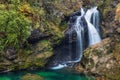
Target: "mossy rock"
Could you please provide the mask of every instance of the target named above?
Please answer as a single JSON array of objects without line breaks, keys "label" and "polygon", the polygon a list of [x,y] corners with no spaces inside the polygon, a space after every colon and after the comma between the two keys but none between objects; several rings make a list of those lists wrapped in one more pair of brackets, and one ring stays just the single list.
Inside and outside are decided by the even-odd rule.
[{"label": "mossy rock", "polygon": [[45,51],[52,51],[52,47],[50,41],[46,40],[43,40],[39,41],[39,42],[36,46],[37,48],[35,49],[39,52],[37,53],[43,53]]},{"label": "mossy rock", "polygon": [[27,73],[27,74],[23,76],[20,80],[43,80],[45,79],[41,77],[41,76],[33,74]]},{"label": "mossy rock", "polygon": [[33,54],[27,57],[24,61],[20,63],[18,67],[19,67],[19,69],[33,68],[43,68],[47,62],[47,59],[53,55],[53,52],[51,51],[45,51],[44,53],[44,50],[41,54],[41,52],[37,54]]}]

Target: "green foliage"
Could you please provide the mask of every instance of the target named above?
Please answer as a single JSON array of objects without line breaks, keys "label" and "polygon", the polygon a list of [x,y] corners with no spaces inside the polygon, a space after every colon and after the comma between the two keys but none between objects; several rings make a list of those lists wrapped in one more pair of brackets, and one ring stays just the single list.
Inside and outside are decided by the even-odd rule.
[{"label": "green foliage", "polygon": [[20,0],[11,0],[9,1],[13,4],[19,4],[20,2]]},{"label": "green foliage", "polygon": [[1,35],[3,36],[1,37],[0,38],[0,50],[4,49],[6,47],[10,46],[14,46],[16,48],[20,48],[23,43],[25,42],[28,37],[30,33],[30,21],[24,16],[20,14],[15,10],[9,10],[11,11],[3,10],[1,11],[0,12],[0,22],[1,20],[0,25],[0,32],[3,34],[0,34]]},{"label": "green foliage", "polygon": [[66,30],[67,26],[68,26],[66,21],[62,21],[60,25],[59,26],[60,30],[62,31]]}]

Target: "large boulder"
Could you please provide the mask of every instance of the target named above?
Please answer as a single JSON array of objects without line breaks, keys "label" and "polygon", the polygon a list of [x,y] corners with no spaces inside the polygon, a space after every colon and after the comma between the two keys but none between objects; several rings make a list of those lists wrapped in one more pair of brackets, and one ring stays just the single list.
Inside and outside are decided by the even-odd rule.
[{"label": "large boulder", "polygon": [[[104,39],[102,42],[92,46],[88,48],[84,51],[83,59],[82,59],[81,63],[77,64],[75,68],[77,71],[81,72],[82,69],[82,72],[90,74],[97,76],[101,76],[102,77],[102,76],[107,79],[110,80],[116,80],[120,79],[120,75],[119,77],[120,71],[120,54],[119,56],[120,50],[120,40],[119,38],[115,38],[115,36],[113,41],[111,38]],[[99,77],[100,79],[98,79],[98,80],[102,79]]]}]

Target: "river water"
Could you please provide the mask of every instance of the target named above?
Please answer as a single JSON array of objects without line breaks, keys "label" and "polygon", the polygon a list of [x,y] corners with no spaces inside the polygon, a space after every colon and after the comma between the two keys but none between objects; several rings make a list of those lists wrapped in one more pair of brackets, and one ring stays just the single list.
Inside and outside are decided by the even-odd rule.
[{"label": "river water", "polygon": [[74,72],[60,71],[57,70],[55,71],[48,70],[42,71],[36,70],[38,71],[23,71],[11,72],[0,74],[0,80],[20,80],[20,78],[24,75],[28,73],[36,74],[41,76],[46,80],[95,80],[93,78],[86,76],[82,74],[72,73]]}]

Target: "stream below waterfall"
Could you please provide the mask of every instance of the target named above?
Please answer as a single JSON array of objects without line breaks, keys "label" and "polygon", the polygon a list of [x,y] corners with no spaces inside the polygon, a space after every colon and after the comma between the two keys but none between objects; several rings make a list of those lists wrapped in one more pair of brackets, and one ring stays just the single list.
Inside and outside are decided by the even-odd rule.
[{"label": "stream below waterfall", "polygon": [[57,70],[52,71],[50,70],[40,71],[36,70],[38,71],[23,71],[11,72],[0,74],[0,80],[20,80],[20,78],[24,75],[28,73],[35,74],[36,74],[43,77],[45,80],[95,80],[93,78],[86,76],[83,74],[79,74],[65,71]]}]

